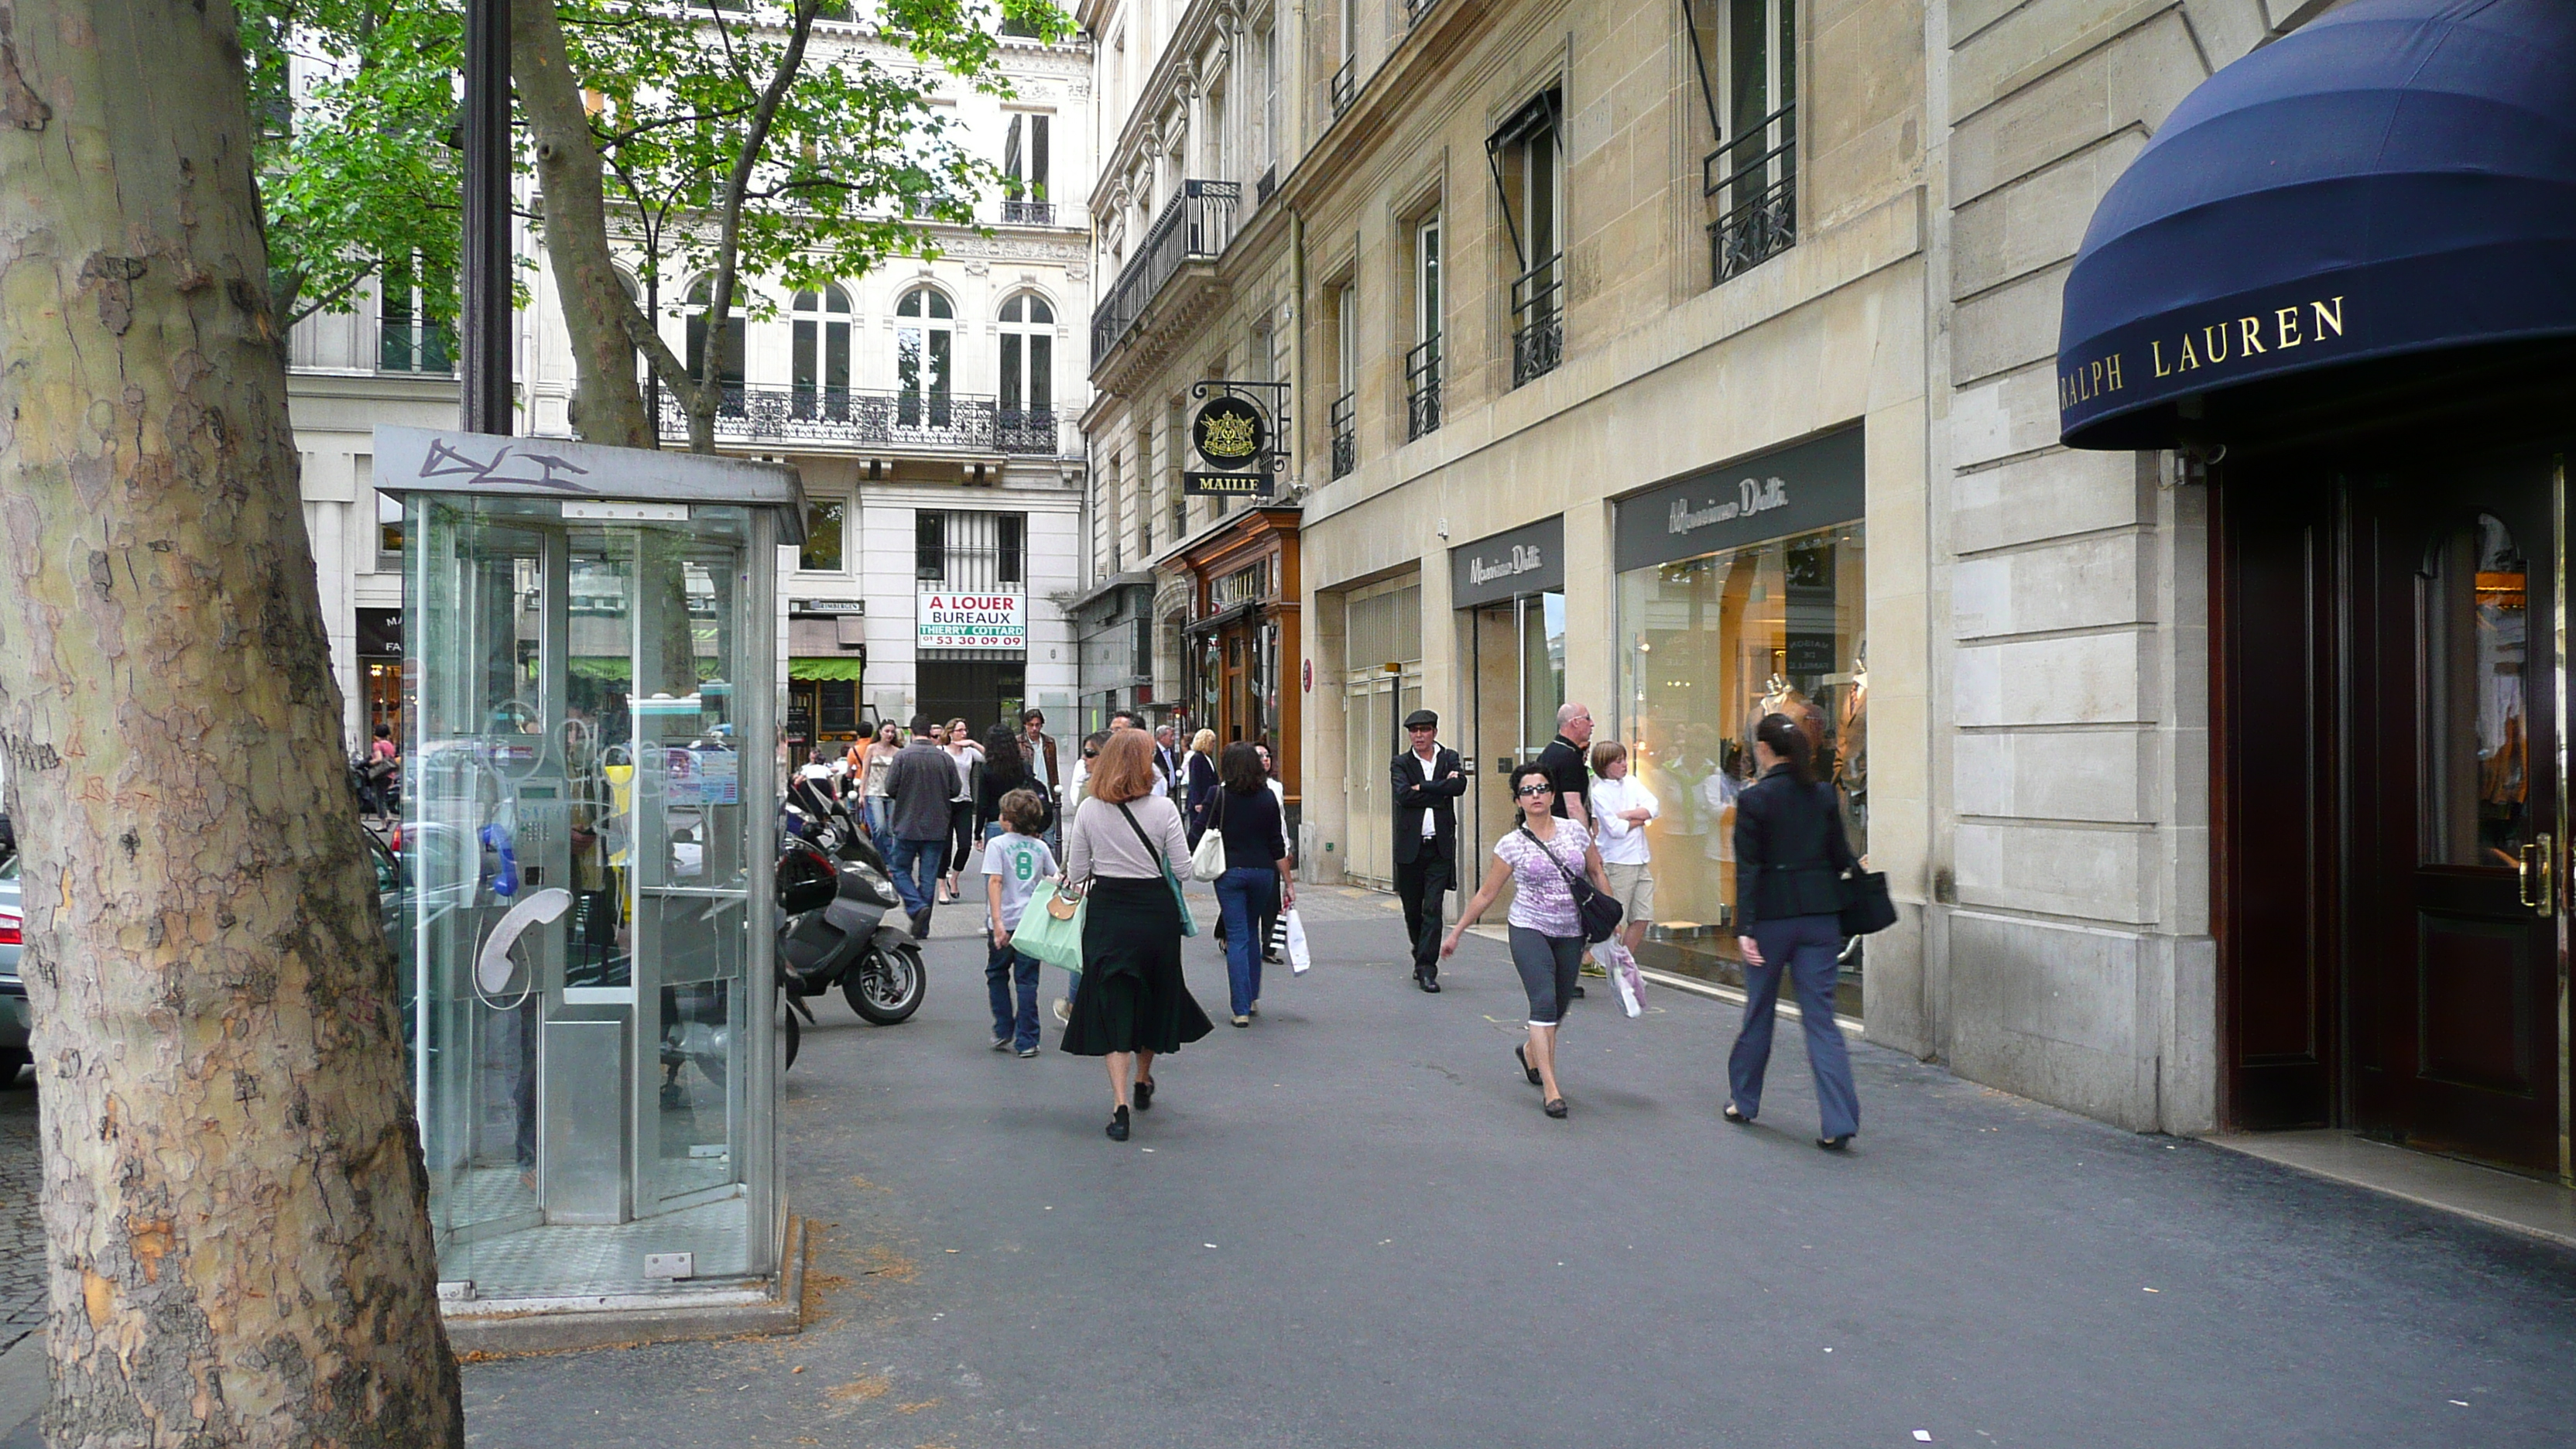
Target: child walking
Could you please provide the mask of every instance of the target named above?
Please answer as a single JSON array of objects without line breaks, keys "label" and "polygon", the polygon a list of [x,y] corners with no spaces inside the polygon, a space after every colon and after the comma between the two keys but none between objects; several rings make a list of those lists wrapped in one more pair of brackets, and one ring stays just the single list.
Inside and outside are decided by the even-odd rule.
[{"label": "child walking", "polygon": [[992,1051],[1014,1050],[1021,1059],[1038,1055],[1039,1030],[1036,1003],[1040,964],[1036,958],[1014,950],[1009,942],[1040,880],[1057,875],[1058,865],[1039,834],[1045,824],[1046,802],[1037,792],[1024,788],[1010,791],[999,801],[999,812],[1009,830],[984,845],[991,944],[986,974],[993,1019]]}]

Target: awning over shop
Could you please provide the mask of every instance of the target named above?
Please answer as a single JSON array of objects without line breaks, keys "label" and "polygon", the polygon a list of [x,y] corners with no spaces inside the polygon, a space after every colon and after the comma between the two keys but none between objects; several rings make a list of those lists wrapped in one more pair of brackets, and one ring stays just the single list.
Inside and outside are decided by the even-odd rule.
[{"label": "awning over shop", "polygon": [[2576,335],[2576,20],[2568,0],[2355,0],[2224,68],[2187,96],[2098,205],[2065,288],[2057,378],[2062,442],[2114,450],[2185,442],[2207,394],[2318,368],[2482,344]]},{"label": "awning over shop", "polygon": [[863,677],[864,659],[856,657],[804,657],[790,656],[788,677],[793,680],[857,681]]}]

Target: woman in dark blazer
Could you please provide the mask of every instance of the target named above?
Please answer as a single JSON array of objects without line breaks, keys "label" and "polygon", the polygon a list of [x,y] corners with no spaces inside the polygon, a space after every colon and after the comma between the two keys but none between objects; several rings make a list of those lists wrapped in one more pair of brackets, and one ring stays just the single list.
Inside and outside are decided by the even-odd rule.
[{"label": "woman in dark blazer", "polygon": [[1737,797],[1734,831],[1739,944],[1745,963],[1748,1003],[1729,1061],[1731,1097],[1723,1111],[1727,1120],[1744,1125],[1757,1117],[1784,971],[1797,995],[1821,1116],[1819,1147],[1840,1151],[1858,1130],[1858,1106],[1846,1047],[1833,1013],[1840,936],[1841,877],[1855,864],[1832,788],[1814,779],[1810,742],[1796,721],[1776,713],[1760,720],[1752,747],[1760,777]]},{"label": "woman in dark blazer", "polygon": [[1208,826],[1210,809],[1219,787],[1220,774],[1215,757],[1216,735],[1214,729],[1202,728],[1194,736],[1185,759],[1181,794],[1186,799],[1187,837],[1194,851]]}]

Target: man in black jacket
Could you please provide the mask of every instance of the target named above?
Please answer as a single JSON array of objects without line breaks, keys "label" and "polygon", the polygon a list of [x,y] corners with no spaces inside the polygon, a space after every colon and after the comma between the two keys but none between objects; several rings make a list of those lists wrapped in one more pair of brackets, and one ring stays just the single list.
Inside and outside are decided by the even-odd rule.
[{"label": "man in black jacket", "polygon": [[1456,751],[1437,745],[1437,715],[1430,710],[1416,710],[1404,721],[1411,748],[1390,762],[1395,807],[1394,840],[1395,879],[1412,945],[1415,981],[1423,992],[1438,993],[1437,973],[1446,894],[1456,886],[1457,801],[1467,788],[1467,775]]}]

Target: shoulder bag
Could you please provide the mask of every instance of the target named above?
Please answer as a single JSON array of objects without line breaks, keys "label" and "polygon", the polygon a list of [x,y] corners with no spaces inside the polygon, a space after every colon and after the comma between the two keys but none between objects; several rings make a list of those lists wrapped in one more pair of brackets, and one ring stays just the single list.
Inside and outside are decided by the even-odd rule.
[{"label": "shoulder bag", "polygon": [[1219,825],[1227,792],[1220,789],[1192,857],[1194,873],[1201,879],[1213,880],[1226,869],[1226,852]]},{"label": "shoulder bag", "polygon": [[1186,938],[1197,934],[1194,918],[1187,902],[1182,885],[1168,860],[1166,860],[1124,802],[1118,802],[1116,807],[1148,849],[1149,853],[1160,867],[1165,880],[1172,893],[1180,919],[1181,935]]},{"label": "shoulder bag", "polygon": [[1569,869],[1559,857],[1524,824],[1519,829],[1564,876],[1576,908],[1587,943],[1599,943],[1607,940],[1617,931],[1625,910],[1615,898],[1602,891],[1587,878]]}]

